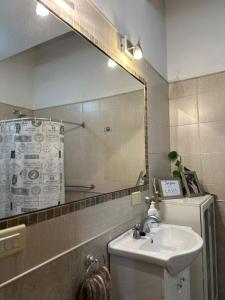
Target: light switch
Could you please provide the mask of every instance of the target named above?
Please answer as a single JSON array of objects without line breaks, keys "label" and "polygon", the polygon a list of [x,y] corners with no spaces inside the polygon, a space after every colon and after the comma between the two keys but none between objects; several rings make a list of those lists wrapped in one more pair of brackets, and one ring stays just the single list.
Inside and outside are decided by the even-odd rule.
[{"label": "light switch", "polygon": [[27,227],[23,224],[18,226],[8,228],[3,230],[0,230],[0,259],[7,256],[13,255],[23,250],[25,246],[26,228]]},{"label": "light switch", "polygon": [[132,204],[133,206],[141,204],[141,192],[140,191],[132,193],[131,198],[132,196]]}]

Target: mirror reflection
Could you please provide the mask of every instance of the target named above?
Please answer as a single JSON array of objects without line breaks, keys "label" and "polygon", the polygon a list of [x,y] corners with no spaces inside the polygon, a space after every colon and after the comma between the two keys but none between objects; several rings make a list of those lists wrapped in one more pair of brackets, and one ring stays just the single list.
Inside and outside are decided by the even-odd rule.
[{"label": "mirror reflection", "polygon": [[144,101],[144,85],[87,41],[42,7],[37,8],[37,2],[29,0],[19,0],[15,1],[1,0],[0,19],[0,218],[8,217],[92,196],[144,184],[146,172],[145,162]]}]

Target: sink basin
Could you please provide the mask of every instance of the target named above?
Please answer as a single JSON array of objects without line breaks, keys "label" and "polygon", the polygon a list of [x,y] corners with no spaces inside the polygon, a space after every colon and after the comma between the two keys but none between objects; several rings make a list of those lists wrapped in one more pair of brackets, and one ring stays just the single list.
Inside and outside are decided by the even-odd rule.
[{"label": "sink basin", "polygon": [[161,224],[158,228],[153,228],[151,232],[144,237],[137,240],[133,238],[133,231],[129,230],[114,240],[109,243],[108,248],[110,254],[121,256],[158,265],[166,269],[172,276],[176,275],[190,265],[192,262],[198,255],[203,245],[203,239],[189,227],[165,224]]}]

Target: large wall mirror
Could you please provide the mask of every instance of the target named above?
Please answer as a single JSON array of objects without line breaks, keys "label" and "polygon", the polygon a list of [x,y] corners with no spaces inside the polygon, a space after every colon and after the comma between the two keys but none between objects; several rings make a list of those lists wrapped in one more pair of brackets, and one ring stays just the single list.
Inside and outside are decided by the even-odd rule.
[{"label": "large wall mirror", "polygon": [[113,62],[102,52],[33,0],[0,0],[0,166],[0,218],[5,218],[85,198],[96,195],[128,188],[144,184],[146,176],[145,147],[145,92],[144,85],[121,67]]}]

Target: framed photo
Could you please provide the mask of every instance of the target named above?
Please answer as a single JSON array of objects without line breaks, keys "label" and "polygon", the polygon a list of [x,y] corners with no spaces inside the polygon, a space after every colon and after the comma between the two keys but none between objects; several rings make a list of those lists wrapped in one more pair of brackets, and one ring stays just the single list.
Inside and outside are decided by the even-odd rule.
[{"label": "framed photo", "polygon": [[199,182],[197,176],[196,172],[189,171],[187,172],[182,172],[181,174],[182,180],[186,190],[188,198],[189,197],[193,197],[203,195],[203,191],[202,190]]},{"label": "framed photo", "polygon": [[182,191],[180,179],[160,179],[158,180],[159,184],[159,188],[161,197],[166,199],[175,198],[179,198],[183,197],[183,193]]}]

